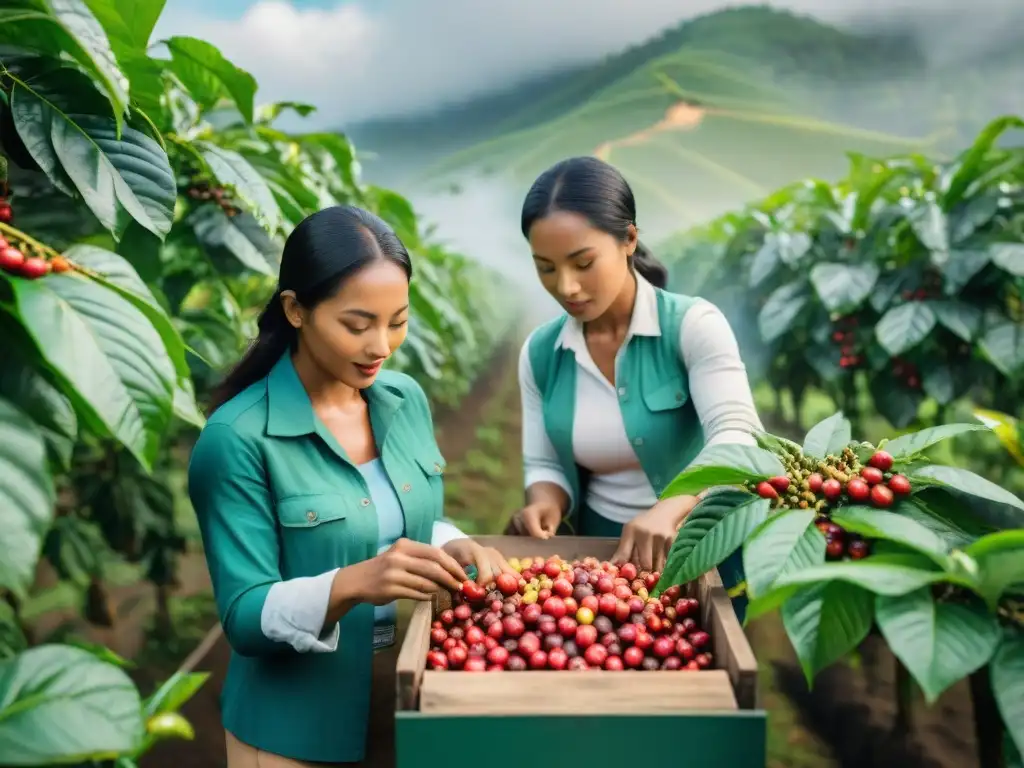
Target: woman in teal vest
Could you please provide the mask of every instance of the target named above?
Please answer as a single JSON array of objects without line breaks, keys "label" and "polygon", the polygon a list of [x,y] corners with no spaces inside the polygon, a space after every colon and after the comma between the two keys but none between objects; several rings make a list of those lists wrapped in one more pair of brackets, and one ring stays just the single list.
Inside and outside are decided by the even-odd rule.
[{"label": "woman in teal vest", "polygon": [[[258,339],[214,395],[213,412],[194,449],[189,466],[189,492],[198,517],[220,619],[232,652],[222,696],[228,768],[358,763],[365,758],[373,679],[395,669],[396,599],[427,600],[440,588],[456,589],[467,577],[463,566],[475,565],[481,583],[510,568],[498,552],[481,547],[442,520],[444,460],[435,441],[430,411],[422,388],[409,376],[380,369],[407,334],[411,264],[406,248],[383,220],[359,208],[338,205],[303,220],[285,242],[278,289],[260,317]],[[391,748],[377,732],[371,750]],[[387,697],[389,691],[378,686],[372,695]]]},{"label": "woman in teal vest", "polygon": [[[698,500],[692,495],[659,500],[662,490],[708,446],[726,443],[755,444],[751,433],[762,429],[735,338],[724,315],[707,300],[666,292],[667,272],[639,242],[634,195],[618,170],[593,157],[575,157],[556,164],[537,179],[525,198],[520,222],[542,284],[566,312],[533,331],[522,348],[519,371],[522,396],[526,505],[511,521],[509,532],[546,538],[564,531],[578,535],[619,538],[616,560],[631,560],[644,569],[661,570],[679,526]],[[739,552],[719,568],[728,587],[742,580]]]}]

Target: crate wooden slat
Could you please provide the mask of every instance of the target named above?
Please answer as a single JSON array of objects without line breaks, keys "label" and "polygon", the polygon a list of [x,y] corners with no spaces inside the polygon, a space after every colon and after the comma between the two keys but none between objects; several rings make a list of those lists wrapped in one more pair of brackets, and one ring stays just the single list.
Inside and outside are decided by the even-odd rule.
[{"label": "crate wooden slat", "polygon": [[[697,672],[677,671],[545,671],[468,673],[453,671],[429,671],[425,670],[431,620],[438,609],[445,607],[448,601],[417,604],[397,662],[397,709],[406,711],[460,716],[485,715],[578,714],[582,708],[593,714],[624,714],[697,711],[753,710],[757,705],[757,666],[751,649],[716,570],[687,586],[687,593],[701,601],[701,623],[712,635],[712,651],[717,669]],[[509,558],[560,556],[565,559],[591,557],[610,558],[618,542],[612,539],[557,537],[544,541],[524,537],[483,536],[475,538],[480,544],[496,548]]]}]

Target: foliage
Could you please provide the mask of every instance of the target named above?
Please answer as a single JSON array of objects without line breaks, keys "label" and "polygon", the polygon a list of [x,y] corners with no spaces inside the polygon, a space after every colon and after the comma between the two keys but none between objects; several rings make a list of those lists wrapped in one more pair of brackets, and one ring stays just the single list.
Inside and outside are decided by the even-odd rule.
[{"label": "foliage", "polygon": [[[110,560],[127,559],[156,585],[166,630],[168,597],[185,543],[177,528],[169,474],[203,422],[201,406],[215,376],[240,353],[254,333],[256,316],[273,291],[284,236],[300,219],[326,206],[351,202],[375,211],[393,225],[415,258],[410,339],[389,364],[414,374],[436,402],[457,403],[514,318],[496,276],[432,240],[408,201],[395,192],[361,182],[355,151],[344,135],[320,132],[286,133],[273,124],[285,110],[308,116],[313,107],[295,103],[256,104],[257,82],[205,41],[183,36],[161,41],[167,56],[159,58],[149,40],[164,0],[134,3],[128,14],[121,0],[13,0],[0,13],[0,372],[0,620],[0,765],[41,765],[118,758],[124,766],[161,737],[190,737],[191,729],[175,712],[202,681],[196,677],[175,678],[145,702],[109,652],[52,644],[34,645],[19,612],[33,585],[40,556],[83,591],[83,614],[94,624],[114,622],[103,587]],[[56,713],[75,727],[49,728]]]},{"label": "foliage", "polygon": [[688,236],[683,256],[674,266],[676,282],[720,304],[736,329],[749,367],[779,391],[788,390],[797,404],[810,387],[826,390],[856,424],[864,412],[861,391],[870,392],[871,406],[899,430],[921,418],[926,399],[938,405],[936,422],[942,420],[943,408],[962,397],[1012,411],[1024,393],[1024,315],[1021,308],[1024,268],[1024,148],[1002,149],[998,140],[1007,129],[1024,127],[1020,118],[1004,117],[988,125],[969,148],[948,163],[935,163],[915,154],[882,161],[853,154],[849,177],[834,186],[811,180],[789,186],[742,213],[729,215]]},{"label": "foliage", "polygon": [[745,590],[750,598],[747,621],[780,607],[785,628],[810,684],[820,671],[851,653],[875,627],[931,703],[959,679],[987,673],[991,684],[981,694],[992,697],[1014,745],[1024,747],[1024,501],[969,470],[933,463],[927,456],[939,442],[966,432],[988,430],[980,424],[951,424],[925,429],[874,445],[853,440],[851,424],[840,412],[814,426],[800,445],[767,433],[757,434],[758,447],[718,446],[714,457],[682,472],[665,491],[665,497],[691,492],[696,477],[702,485],[724,486],[708,494],[693,510],[677,534],[657,590],[691,581],[741,549],[746,575]]}]

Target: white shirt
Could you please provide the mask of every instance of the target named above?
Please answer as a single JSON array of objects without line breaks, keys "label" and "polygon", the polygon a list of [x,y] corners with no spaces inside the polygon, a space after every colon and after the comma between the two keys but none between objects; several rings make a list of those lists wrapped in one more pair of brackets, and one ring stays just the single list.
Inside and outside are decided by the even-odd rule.
[{"label": "white shirt", "polygon": [[[573,447],[576,462],[592,472],[587,488],[587,507],[614,522],[625,523],[654,505],[658,499],[627,437],[615,387],[598,369],[587,347],[582,322],[569,317],[554,345],[572,351],[578,367]],[[700,299],[685,313],[680,330],[680,358],[688,374],[690,395],[705,435],[706,447],[726,443],[756,444],[750,432],[763,430],[735,337],[723,313],[711,303]],[[523,416],[522,434],[526,488],[538,482],[554,482],[571,494],[570,486],[545,429],[541,399],[528,353],[531,335],[520,352],[519,369]],[[616,372],[623,352],[634,336],[661,336],[654,286],[637,274],[637,292],[630,324],[615,362]]]}]

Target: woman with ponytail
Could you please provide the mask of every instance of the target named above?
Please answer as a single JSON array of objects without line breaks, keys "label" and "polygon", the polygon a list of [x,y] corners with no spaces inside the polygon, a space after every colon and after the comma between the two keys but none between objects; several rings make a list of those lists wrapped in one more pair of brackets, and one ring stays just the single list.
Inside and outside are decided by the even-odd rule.
[{"label": "woman with ponytail", "polygon": [[[619,538],[616,561],[630,560],[644,569],[661,570],[679,527],[698,499],[686,495],[658,501],[663,488],[708,447],[728,443],[755,444],[751,433],[762,429],[735,338],[724,315],[707,301],[666,291],[668,272],[639,241],[634,195],[620,172],[594,156],[563,160],[539,176],[525,197],[520,226],[530,244],[537,276],[566,313],[534,330],[521,349],[519,372],[522,400],[526,504],[512,520],[508,532],[545,538],[567,530],[577,535]],[[719,569],[728,586],[741,580],[739,553]]]},{"label": "woman with ponytail", "polygon": [[260,317],[258,339],[214,394],[212,413],[194,448],[189,467],[189,492],[198,518],[220,618],[232,655],[221,698],[229,767],[377,764],[392,744],[384,712],[393,710],[397,599],[428,600],[441,588],[457,589],[467,577],[464,567],[475,565],[481,584],[510,567],[496,550],[484,548],[443,520],[443,460],[436,442],[428,403],[421,387],[407,375],[380,369],[407,336],[411,266],[407,250],[384,220],[353,206],[336,206],[311,215],[297,226],[284,247],[278,289]]}]

